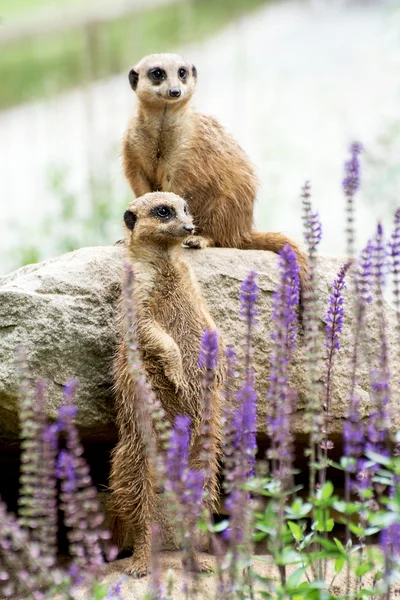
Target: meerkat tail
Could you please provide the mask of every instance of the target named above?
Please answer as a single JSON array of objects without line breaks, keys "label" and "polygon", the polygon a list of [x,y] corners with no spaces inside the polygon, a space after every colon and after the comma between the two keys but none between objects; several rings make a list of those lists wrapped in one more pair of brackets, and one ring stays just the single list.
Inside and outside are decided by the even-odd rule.
[{"label": "meerkat tail", "polygon": [[243,249],[264,250],[271,251],[278,254],[282,248],[287,244],[292,248],[296,255],[300,271],[300,279],[302,287],[307,286],[308,276],[308,268],[307,255],[302,251],[297,243],[287,236],[278,232],[262,232],[252,231],[243,244]]}]

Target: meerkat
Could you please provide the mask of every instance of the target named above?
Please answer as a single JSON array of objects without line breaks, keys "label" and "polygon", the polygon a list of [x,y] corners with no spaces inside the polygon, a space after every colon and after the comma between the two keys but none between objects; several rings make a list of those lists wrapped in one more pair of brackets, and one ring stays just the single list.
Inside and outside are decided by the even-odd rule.
[{"label": "meerkat", "polygon": [[[218,495],[217,473],[222,434],[220,410],[223,361],[221,352],[211,395],[210,440],[210,458],[206,466],[202,446],[202,429],[204,421],[203,390],[203,373],[198,364],[202,336],[206,328],[216,331],[216,326],[209,312],[192,269],[183,256],[182,241],[195,230],[185,200],[171,193],[154,192],[146,194],[130,203],[124,215],[126,252],[133,267],[138,341],[145,373],[154,393],[161,403],[171,426],[177,415],[188,415],[191,420],[190,466],[196,470],[207,466],[209,477],[206,483],[208,508],[212,511]],[[114,366],[114,380],[119,440],[112,454],[110,484],[112,495],[111,508],[117,523],[116,536],[132,527],[134,535],[134,550],[127,572],[139,577],[148,573],[151,545],[151,524],[153,516],[156,483],[150,471],[139,429],[135,420],[135,388],[128,359],[127,344],[123,339],[118,349]],[[202,570],[209,570],[209,565],[203,562],[194,566]]]},{"label": "meerkat", "polygon": [[303,285],[307,279],[307,259],[297,243],[280,233],[263,233],[253,229],[253,211],[258,184],[256,175],[249,159],[237,142],[214,118],[195,111],[190,102],[196,86],[197,74],[196,67],[177,54],[154,54],[144,57],[129,73],[129,81],[137,96],[138,103],[136,112],[130,121],[123,142],[122,153],[124,173],[136,197],[152,191],[173,192],[184,198],[188,203],[197,234],[186,237],[184,245],[191,248],[202,248],[209,246],[262,250],[268,250],[278,253],[287,242],[296,252]]}]

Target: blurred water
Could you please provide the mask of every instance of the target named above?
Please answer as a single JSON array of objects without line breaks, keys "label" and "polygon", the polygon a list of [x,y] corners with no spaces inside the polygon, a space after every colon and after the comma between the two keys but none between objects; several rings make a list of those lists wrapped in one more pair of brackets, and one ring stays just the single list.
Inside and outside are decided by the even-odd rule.
[{"label": "blurred water", "polygon": [[[377,217],[389,224],[400,179],[397,161],[400,135],[395,129],[399,122],[400,66],[399,22],[398,13],[380,3],[355,4],[350,2],[326,3],[292,0],[271,5],[235,24],[202,44],[177,50],[193,61],[198,69],[197,108],[214,115],[235,135],[255,163],[261,182],[255,222],[260,229],[280,230],[301,239],[299,189],[306,179],[311,179],[315,205],[320,211],[324,227],[323,252],[334,254],[344,253],[343,221],[344,203],[341,191],[342,167],[349,143],[355,138],[364,144],[364,191],[360,194],[357,211],[359,245],[371,234]],[[89,183],[91,176],[107,179],[111,184],[110,201],[130,196],[120,169],[119,143],[135,100],[125,73],[52,99],[15,108],[0,114],[0,192],[2,228],[0,236],[0,272],[5,272],[11,265],[5,251],[17,242],[16,223],[33,237],[44,212],[54,209],[54,193],[49,188],[49,169],[53,164],[67,167],[68,186],[79,199],[81,216],[87,214],[90,202]]]}]

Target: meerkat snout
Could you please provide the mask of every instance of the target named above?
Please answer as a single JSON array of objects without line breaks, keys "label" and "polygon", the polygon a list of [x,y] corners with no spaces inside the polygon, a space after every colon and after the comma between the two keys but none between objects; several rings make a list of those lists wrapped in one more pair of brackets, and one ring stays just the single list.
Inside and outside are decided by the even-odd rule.
[{"label": "meerkat snout", "polygon": [[168,93],[170,97],[174,97],[179,98],[181,95],[181,90],[179,89],[169,89],[169,91]]}]

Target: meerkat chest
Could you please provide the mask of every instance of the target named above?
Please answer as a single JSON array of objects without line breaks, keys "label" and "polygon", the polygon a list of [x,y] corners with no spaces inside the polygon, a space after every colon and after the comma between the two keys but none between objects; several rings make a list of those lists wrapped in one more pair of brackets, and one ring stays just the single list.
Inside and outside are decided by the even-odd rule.
[{"label": "meerkat chest", "polygon": [[181,170],[184,163],[188,145],[189,137],[189,132],[174,123],[166,123],[160,125],[157,129],[147,133],[145,136],[146,159],[143,166],[147,176],[151,184],[153,191],[177,191],[176,175]]},{"label": "meerkat chest", "polygon": [[158,282],[154,289],[153,305],[157,320],[165,331],[174,338],[178,345],[187,348],[192,346],[196,353],[199,346],[203,332],[207,325],[205,316],[199,306],[198,297],[195,289],[193,289],[187,277],[182,272],[178,275],[165,272]]}]

